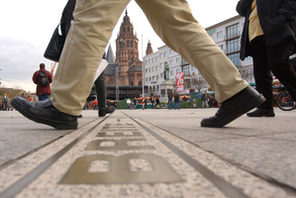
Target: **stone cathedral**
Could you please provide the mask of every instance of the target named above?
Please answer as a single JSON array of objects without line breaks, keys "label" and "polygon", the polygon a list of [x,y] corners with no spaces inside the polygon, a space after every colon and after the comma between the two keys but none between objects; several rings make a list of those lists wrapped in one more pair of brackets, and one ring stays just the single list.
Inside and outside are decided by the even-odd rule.
[{"label": "stone cathedral", "polygon": [[[127,10],[120,27],[120,31],[117,37],[116,42],[116,52],[115,63],[113,64],[113,68],[108,68],[109,72],[105,72],[105,81],[107,86],[114,86],[116,83],[116,73],[114,67],[114,65],[118,67],[118,82],[120,90],[127,89],[127,87],[142,87],[142,63],[138,57],[138,39],[134,31],[133,26],[130,21]],[[121,91],[122,94],[125,91]]]}]

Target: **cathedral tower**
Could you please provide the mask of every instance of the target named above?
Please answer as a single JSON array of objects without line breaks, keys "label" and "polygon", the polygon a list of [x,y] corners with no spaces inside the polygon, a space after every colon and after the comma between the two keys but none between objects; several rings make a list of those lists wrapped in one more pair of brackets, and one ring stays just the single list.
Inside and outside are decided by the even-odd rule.
[{"label": "cathedral tower", "polygon": [[120,27],[120,31],[116,40],[116,59],[115,63],[118,65],[119,71],[119,84],[122,86],[126,86],[131,85],[129,77],[129,71],[133,66],[141,64],[141,61],[139,64],[138,53],[138,39],[134,33],[133,25],[131,23],[127,11],[126,12]]}]

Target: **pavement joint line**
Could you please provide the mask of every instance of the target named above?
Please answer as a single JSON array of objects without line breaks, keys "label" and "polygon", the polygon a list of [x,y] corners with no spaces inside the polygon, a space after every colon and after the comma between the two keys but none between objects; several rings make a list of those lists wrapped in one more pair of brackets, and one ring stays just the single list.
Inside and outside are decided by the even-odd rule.
[{"label": "pavement joint line", "polygon": [[248,197],[245,193],[222,178],[214,173],[206,167],[197,161],[193,159],[188,155],[184,152],[167,141],[150,129],[143,125],[135,119],[124,113],[123,114],[125,115],[135,122],[163,144],[176,154],[187,163],[193,167],[196,171],[200,173],[207,179],[216,186],[219,190],[228,197],[239,198],[248,198]]},{"label": "pavement joint line", "polygon": [[[43,162],[23,177],[10,186],[0,193],[0,198],[8,198],[15,197],[19,193],[27,186],[31,183],[45,171],[61,157],[75,145],[90,133],[98,126],[106,120],[110,115],[106,116],[96,124],[81,135],[75,139],[65,147],[60,150],[57,152],[52,156]],[[84,127],[91,123],[91,122],[86,124],[82,127]],[[97,119],[93,121],[92,122],[98,121],[97,120]]]},{"label": "pavement joint line", "polygon": [[[258,171],[255,171],[244,165],[224,157],[222,155],[212,152],[214,151],[208,150],[203,148],[197,144],[186,139],[178,136],[163,128],[155,125],[147,121],[141,120],[143,119],[138,118],[138,120],[140,120],[149,124],[157,128],[166,132],[171,135],[197,147],[207,152],[212,154],[217,157],[231,164],[232,165],[237,167],[253,175],[254,176],[266,181],[272,185],[282,188],[283,188],[291,195],[295,195],[296,189],[296,188],[290,185],[283,183],[268,175],[262,173]],[[284,133],[275,133],[271,134],[261,135],[256,136],[238,137],[234,137],[230,139],[241,139],[250,137],[251,138],[257,137],[262,138],[271,135],[282,134]],[[281,140],[284,141],[295,142],[284,139],[279,139],[270,137],[269,139]],[[206,141],[200,141],[199,143],[211,142],[213,140],[208,140]],[[292,133],[290,132],[283,132],[286,133]],[[224,139],[220,139],[218,140],[222,140]]]},{"label": "pavement joint line", "polygon": [[[227,139],[234,139],[251,138],[263,138],[267,137],[269,139],[281,140],[291,142],[295,142],[292,140],[284,139],[269,137],[267,136],[277,135],[277,134],[281,135],[282,134],[286,134],[295,133],[295,131],[279,132],[267,134],[257,135],[247,135],[232,133],[217,132],[213,131],[207,131],[205,132],[210,133],[220,134],[222,133],[226,135],[233,135],[237,137],[229,138]],[[194,143],[187,140],[181,137],[177,136],[174,134],[158,126],[154,126],[169,133],[174,136],[197,146],[199,147],[199,145],[194,144]],[[213,140],[222,140],[227,138],[225,137],[226,138],[214,139],[202,141],[198,141],[201,143],[207,142],[211,142]],[[146,122],[152,125],[153,125],[153,124],[148,121],[145,121]],[[143,121],[142,119],[138,118],[139,119]],[[182,130],[182,128],[179,129]]]},{"label": "pavement joint line", "polygon": [[[195,147],[198,148],[204,152],[209,153],[219,159],[223,161],[225,162],[223,163],[229,163],[231,166],[236,167],[237,170],[240,170],[240,172],[245,172],[245,173],[250,175],[256,180],[258,180],[265,183],[268,187],[273,186],[273,188],[277,188],[277,189],[282,191],[281,196],[277,196],[281,198],[283,193],[286,194],[285,198],[288,197],[295,197],[296,192],[295,194],[296,189],[295,188],[285,184],[279,182],[271,178],[269,180],[261,177],[257,174],[250,171],[242,168],[238,166],[234,162],[234,164],[230,161],[220,157],[210,151],[204,150],[194,144],[191,143],[186,140],[183,141],[187,142],[190,146],[191,145]],[[142,122],[147,124],[148,123],[149,127],[154,127],[159,130],[164,132],[173,137],[178,138],[183,140],[184,139],[180,138],[174,134],[170,133],[169,131],[163,130],[159,127],[153,124],[151,124],[146,121],[144,121],[141,119],[137,118],[137,120],[139,120]],[[237,187],[240,189],[245,187],[239,186]],[[194,160],[198,160],[197,158]],[[261,187],[259,186],[259,188],[263,188]],[[256,188],[258,188],[257,185]],[[274,197],[274,196],[275,195],[271,196]]]}]

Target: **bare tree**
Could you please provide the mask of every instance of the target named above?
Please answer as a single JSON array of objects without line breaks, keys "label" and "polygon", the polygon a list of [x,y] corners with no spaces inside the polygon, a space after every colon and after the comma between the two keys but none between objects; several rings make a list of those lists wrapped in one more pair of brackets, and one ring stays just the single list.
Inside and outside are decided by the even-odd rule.
[{"label": "bare tree", "polygon": [[193,87],[198,90],[199,94],[203,88],[207,88],[208,86],[208,85],[203,77],[201,76],[195,75],[193,72],[191,80],[192,82],[192,87]]}]

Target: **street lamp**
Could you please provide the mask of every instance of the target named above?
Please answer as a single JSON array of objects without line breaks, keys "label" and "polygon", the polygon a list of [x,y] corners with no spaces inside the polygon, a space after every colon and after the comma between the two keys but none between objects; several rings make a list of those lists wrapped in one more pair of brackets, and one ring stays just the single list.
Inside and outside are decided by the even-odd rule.
[{"label": "street lamp", "polygon": [[117,63],[116,65],[116,69],[115,73],[116,77],[115,75],[116,81],[116,100],[118,103],[119,99],[119,81],[118,83],[119,79],[118,81],[119,73],[119,69]]}]

